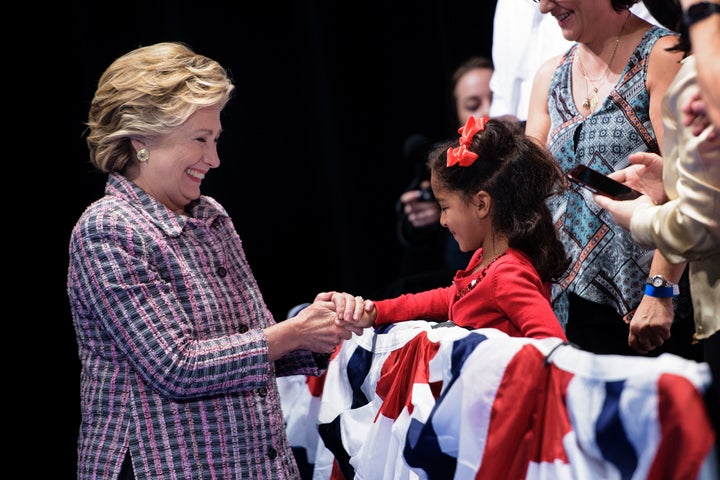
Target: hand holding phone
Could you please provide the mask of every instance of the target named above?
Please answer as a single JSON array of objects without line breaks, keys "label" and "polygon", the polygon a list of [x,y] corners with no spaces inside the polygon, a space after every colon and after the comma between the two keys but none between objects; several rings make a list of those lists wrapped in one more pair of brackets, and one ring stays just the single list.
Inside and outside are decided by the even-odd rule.
[{"label": "hand holding phone", "polygon": [[616,200],[630,200],[639,197],[641,193],[622,184],[603,174],[584,165],[578,165],[567,172],[568,178],[573,182],[587,189],[596,194],[603,195]]}]

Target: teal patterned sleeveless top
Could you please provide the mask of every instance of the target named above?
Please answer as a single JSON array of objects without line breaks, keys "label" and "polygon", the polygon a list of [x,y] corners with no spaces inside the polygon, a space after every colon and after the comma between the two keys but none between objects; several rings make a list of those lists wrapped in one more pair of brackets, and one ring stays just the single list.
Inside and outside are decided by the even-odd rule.
[{"label": "teal patterned sleeveless top", "polygon": [[[571,72],[577,49],[577,44],[571,47],[554,73],[550,86],[548,106],[551,123],[547,142],[548,148],[565,172],[578,164],[584,164],[605,174],[629,166],[628,155],[635,152],[646,151],[659,153],[659,148],[649,115],[649,95],[645,83],[650,53],[658,38],[675,33],[662,27],[652,26],[632,54],[614,88],[594,112],[584,119],[573,101],[571,79]],[[553,287],[553,308],[563,326],[567,323],[567,292],[572,292],[585,299],[614,307],[623,317],[636,309],[643,297],[643,286],[648,275],[653,252],[640,248],[632,239],[630,233],[617,226],[610,215],[595,204],[589,191],[573,185],[569,191],[548,200],[559,235],[572,262],[565,274]]]}]

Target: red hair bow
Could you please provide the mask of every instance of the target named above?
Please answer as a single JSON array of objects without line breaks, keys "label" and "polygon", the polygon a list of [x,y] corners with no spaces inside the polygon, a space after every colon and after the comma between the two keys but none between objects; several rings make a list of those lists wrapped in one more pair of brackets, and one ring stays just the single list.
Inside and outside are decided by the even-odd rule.
[{"label": "red hair bow", "polygon": [[464,167],[471,166],[478,157],[478,155],[468,149],[472,144],[473,138],[475,134],[483,130],[489,118],[486,116],[478,119],[471,115],[464,126],[457,130],[460,133],[459,146],[454,148],[449,148],[447,152],[447,168],[457,164]]}]

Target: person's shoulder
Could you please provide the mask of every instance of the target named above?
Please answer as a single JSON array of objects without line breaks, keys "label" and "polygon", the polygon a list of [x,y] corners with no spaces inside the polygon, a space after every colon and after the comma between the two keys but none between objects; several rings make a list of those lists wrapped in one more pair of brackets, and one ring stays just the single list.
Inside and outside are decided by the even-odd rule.
[{"label": "person's shoulder", "polygon": [[555,55],[549,58],[541,64],[536,73],[536,79],[540,79],[549,80],[557,69],[563,62],[567,55],[567,53],[563,53],[561,54]]},{"label": "person's shoulder", "polygon": [[206,195],[202,195],[199,200],[200,204],[205,205],[209,208],[213,209],[224,215],[227,215],[227,211],[219,201],[212,197]]},{"label": "person's shoulder", "polygon": [[553,70],[560,66],[568,53],[561,53],[550,57],[541,64],[540,69],[548,69]]},{"label": "person's shoulder", "polygon": [[655,46],[659,46],[668,47],[674,45],[678,40],[679,34],[663,26],[650,24],[643,36],[643,40],[639,44],[649,43]]},{"label": "person's shoulder", "polygon": [[523,252],[515,248],[509,247],[502,256],[498,257],[497,261],[499,264],[512,265],[520,265],[525,266],[529,265],[532,266],[532,263],[529,257]]},{"label": "person's shoulder", "polygon": [[[675,46],[678,42],[678,35],[671,31],[667,30],[668,32],[658,36],[654,44],[654,50],[660,49],[667,50]],[[660,26],[655,28],[661,28]],[[667,53],[672,53],[671,51]]]},{"label": "person's shoulder", "polygon": [[542,282],[536,268],[528,255],[521,251],[511,247],[507,249],[505,253],[494,262],[493,275],[497,282],[504,283],[509,288],[518,281],[523,284],[529,281],[534,284],[541,285]]},{"label": "person's shoulder", "polygon": [[196,201],[196,205],[192,208],[193,214],[196,218],[214,219],[218,217],[229,217],[228,213],[221,203],[212,197],[203,195]]},{"label": "person's shoulder", "polygon": [[127,203],[116,197],[111,195],[105,195],[88,205],[79,218],[75,226],[75,230],[80,230],[87,233],[103,231],[111,228],[116,229],[122,224],[133,223],[128,221],[127,210],[128,206]]},{"label": "person's shoulder", "polygon": [[652,46],[648,53],[649,55],[649,67],[654,66],[656,71],[658,71],[664,75],[668,75],[673,76],[680,67],[680,62],[684,56],[683,52],[674,48],[678,45],[678,34],[669,30],[664,27],[653,26],[650,30],[656,30],[657,34],[653,37],[654,41],[647,43]]}]

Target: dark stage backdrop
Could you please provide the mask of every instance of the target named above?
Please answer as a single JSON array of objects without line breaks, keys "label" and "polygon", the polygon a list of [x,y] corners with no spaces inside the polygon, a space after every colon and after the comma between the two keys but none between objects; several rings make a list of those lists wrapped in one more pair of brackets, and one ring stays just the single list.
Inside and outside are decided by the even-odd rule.
[{"label": "dark stage backdrop", "polygon": [[79,417],[77,349],[65,291],[68,239],[72,226],[87,205],[102,194],[105,179],[90,167],[83,133],[88,107],[99,76],[112,60],[135,47],[168,40],[184,41],[197,51],[219,61],[230,70],[238,90],[223,113],[224,133],[219,144],[221,167],[211,172],[203,183],[203,193],[217,198],[231,214],[268,306],[280,321],[289,308],[327,289],[343,290],[367,296],[395,277],[401,247],[395,235],[395,200],[413,176],[412,163],[403,157],[403,144],[410,135],[420,133],[436,141],[455,135],[454,115],[449,102],[448,79],[454,67],[471,54],[490,56],[494,0],[413,0],[354,3],[312,1],[268,2],[201,2],[145,0],[112,5],[91,1],[72,2],[72,64],[65,68],[72,89],[68,137],[73,141],[67,161],[68,178],[63,186],[62,227],[49,245],[54,258],[52,307],[61,351],[63,389],[68,397],[58,418],[68,418],[60,440],[68,478],[74,478]]}]

